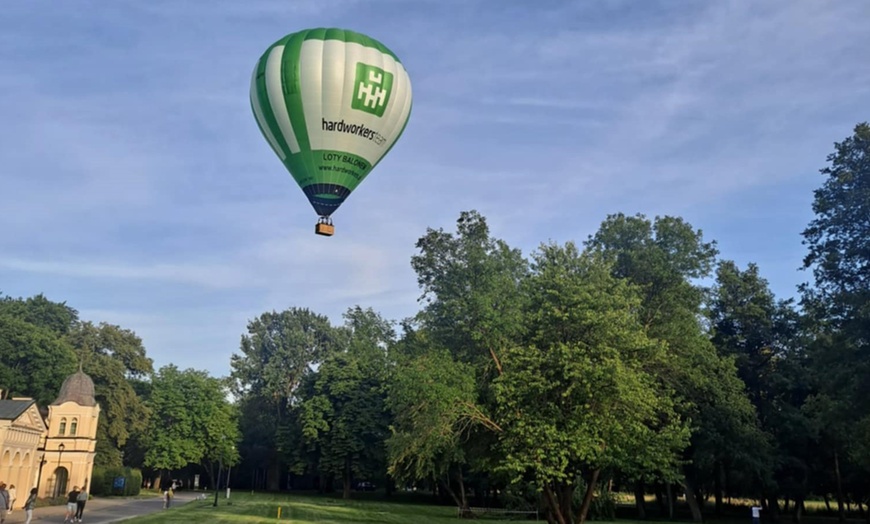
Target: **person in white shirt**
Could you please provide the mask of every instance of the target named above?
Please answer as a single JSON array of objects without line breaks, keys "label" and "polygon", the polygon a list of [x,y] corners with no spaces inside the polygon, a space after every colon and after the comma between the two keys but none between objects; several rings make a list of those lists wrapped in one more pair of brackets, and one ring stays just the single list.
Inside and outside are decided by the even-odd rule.
[{"label": "person in white shirt", "polygon": [[13,511],[14,505],[17,499],[17,494],[16,490],[15,485],[10,485],[7,491],[9,496],[9,509],[8,513],[11,515]]},{"label": "person in white shirt", "polygon": [[754,506],[751,508],[752,514],[753,524],[760,524],[760,513],[762,509],[762,508],[758,506]]}]

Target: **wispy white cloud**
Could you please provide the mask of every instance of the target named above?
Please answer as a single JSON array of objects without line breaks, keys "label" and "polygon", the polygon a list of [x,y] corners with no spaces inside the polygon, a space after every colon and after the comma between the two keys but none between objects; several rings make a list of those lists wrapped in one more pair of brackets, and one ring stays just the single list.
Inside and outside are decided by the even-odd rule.
[{"label": "wispy white cloud", "polygon": [[45,274],[55,276],[107,280],[139,280],[191,285],[208,288],[242,288],[256,284],[257,280],[254,275],[248,274],[239,268],[230,266],[200,265],[193,262],[182,264],[161,264],[142,266],[129,262],[108,264],[93,260],[71,260],[62,258],[50,261],[42,260],[27,260],[12,258],[0,258],[0,268],[15,272]]}]

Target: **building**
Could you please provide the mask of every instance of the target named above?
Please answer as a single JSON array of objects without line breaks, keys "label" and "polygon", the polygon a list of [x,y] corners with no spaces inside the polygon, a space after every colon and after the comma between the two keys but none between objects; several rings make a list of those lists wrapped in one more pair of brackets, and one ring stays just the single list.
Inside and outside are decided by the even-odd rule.
[{"label": "building", "polygon": [[95,399],[93,380],[80,369],[64,381],[57,399],[45,409],[41,409],[33,399],[17,397],[0,401],[0,480],[9,485],[15,485],[19,498],[25,497],[32,487],[37,487],[39,498],[63,495],[74,486],[82,487],[88,485],[92,475],[95,453],[96,437],[100,408]]}]

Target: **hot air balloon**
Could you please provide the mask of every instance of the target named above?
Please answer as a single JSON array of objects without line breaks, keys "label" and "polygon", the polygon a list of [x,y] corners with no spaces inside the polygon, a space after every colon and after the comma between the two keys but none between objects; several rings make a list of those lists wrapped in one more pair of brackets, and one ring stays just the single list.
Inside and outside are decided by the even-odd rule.
[{"label": "hot air balloon", "polygon": [[331,236],[334,232],[331,216],[395,144],[408,122],[412,104],[412,92],[409,77],[398,57],[377,40],[353,31],[330,28],[316,28],[292,33],[275,42],[264,52],[254,69],[250,92],[250,100],[255,119],[264,137],[300,187],[319,216],[315,229],[316,234]]}]

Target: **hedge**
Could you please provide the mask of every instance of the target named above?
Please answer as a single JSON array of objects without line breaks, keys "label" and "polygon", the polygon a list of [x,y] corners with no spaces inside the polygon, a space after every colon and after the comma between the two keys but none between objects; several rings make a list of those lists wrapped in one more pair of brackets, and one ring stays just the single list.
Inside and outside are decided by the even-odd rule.
[{"label": "hedge", "polygon": [[[94,467],[90,491],[91,495],[104,496],[134,496],[139,494],[142,483],[142,474],[140,470],[127,467]],[[115,479],[120,477],[124,478],[123,488],[115,488]]]}]

